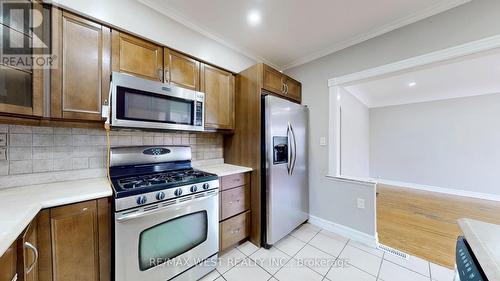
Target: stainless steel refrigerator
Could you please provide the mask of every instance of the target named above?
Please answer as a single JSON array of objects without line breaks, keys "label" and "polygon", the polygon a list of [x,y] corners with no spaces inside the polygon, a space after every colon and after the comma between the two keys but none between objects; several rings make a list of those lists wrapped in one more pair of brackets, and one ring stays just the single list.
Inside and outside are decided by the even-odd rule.
[{"label": "stainless steel refrigerator", "polygon": [[265,227],[263,229],[263,246],[269,248],[308,219],[309,208],[308,203],[308,169],[307,165],[308,129],[308,108],[304,106],[270,95],[262,97],[262,120],[263,124],[262,145],[262,173],[263,201]]}]

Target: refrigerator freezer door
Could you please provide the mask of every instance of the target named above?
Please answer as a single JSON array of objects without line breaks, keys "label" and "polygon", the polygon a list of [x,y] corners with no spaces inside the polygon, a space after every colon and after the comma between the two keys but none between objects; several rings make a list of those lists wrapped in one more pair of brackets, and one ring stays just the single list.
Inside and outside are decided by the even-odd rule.
[{"label": "refrigerator freezer door", "polygon": [[268,95],[264,98],[265,108],[265,138],[266,200],[266,244],[271,245],[278,241],[308,219],[307,139],[308,123],[308,108],[283,99]]}]

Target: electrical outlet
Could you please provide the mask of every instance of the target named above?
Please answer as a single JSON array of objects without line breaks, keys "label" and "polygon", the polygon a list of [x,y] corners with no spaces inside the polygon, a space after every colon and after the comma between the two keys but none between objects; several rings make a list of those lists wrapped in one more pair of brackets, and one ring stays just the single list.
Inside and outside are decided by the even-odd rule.
[{"label": "electrical outlet", "polygon": [[357,201],[357,208],[362,209],[366,208],[365,207],[365,200],[360,198],[358,198]]},{"label": "electrical outlet", "polygon": [[0,134],[0,146],[7,146],[7,134]]},{"label": "electrical outlet", "polygon": [[320,145],[322,146],[326,146],[327,144],[327,142],[326,137],[320,137]]}]

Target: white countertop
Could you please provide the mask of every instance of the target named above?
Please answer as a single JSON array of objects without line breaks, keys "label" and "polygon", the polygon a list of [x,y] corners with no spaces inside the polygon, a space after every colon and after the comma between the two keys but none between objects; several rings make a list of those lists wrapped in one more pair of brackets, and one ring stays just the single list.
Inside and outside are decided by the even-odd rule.
[{"label": "white countertop", "polygon": [[500,280],[500,225],[492,224],[470,219],[459,219],[458,223],[466,239],[486,276],[490,280]]},{"label": "white countertop", "polygon": [[0,190],[0,196],[1,200],[0,209],[0,257],[6,251],[38,213],[42,209],[89,200],[111,196],[112,190],[106,177],[105,178],[92,179],[51,183],[18,187]]},{"label": "white countertop", "polygon": [[217,164],[203,164],[199,163],[201,164],[193,164],[195,168],[206,172],[218,175],[220,177],[236,174],[248,172],[252,171],[252,168],[247,167],[221,163]]}]

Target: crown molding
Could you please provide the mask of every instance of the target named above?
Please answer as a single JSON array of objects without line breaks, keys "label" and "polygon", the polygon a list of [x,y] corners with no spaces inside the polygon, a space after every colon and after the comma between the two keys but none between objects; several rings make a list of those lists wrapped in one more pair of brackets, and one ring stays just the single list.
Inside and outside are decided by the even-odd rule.
[{"label": "crown molding", "polygon": [[280,67],[273,63],[269,60],[256,54],[248,49],[241,47],[231,43],[226,40],[222,39],[222,37],[214,33],[209,31],[194,23],[189,20],[180,13],[174,9],[169,8],[164,5],[159,9],[156,4],[155,4],[149,0],[139,0],[137,1],[160,13],[185,26],[218,43],[227,47],[248,57],[257,62],[262,62],[267,64],[275,68],[279,69]]},{"label": "crown molding", "polygon": [[246,48],[229,42],[221,36],[194,23],[175,10],[164,5],[160,9],[157,4],[149,0],[139,0],[137,1],[160,13],[216,42],[244,55],[256,61],[265,63],[281,71],[304,64],[325,56],[384,34],[410,24],[459,6],[472,1],[473,0],[443,0],[432,6],[397,20],[393,22],[376,28],[370,31],[337,43],[323,50],[309,54],[284,65],[279,65],[274,63],[269,59],[265,58]]},{"label": "crown molding", "polygon": [[376,28],[366,33],[361,34],[333,45],[320,51],[312,53],[283,66],[279,69],[284,70],[292,68],[312,61],[325,56],[355,45],[397,29],[443,12],[467,3],[473,0],[444,0],[428,8],[419,11],[410,15],[397,20],[393,22]]}]

